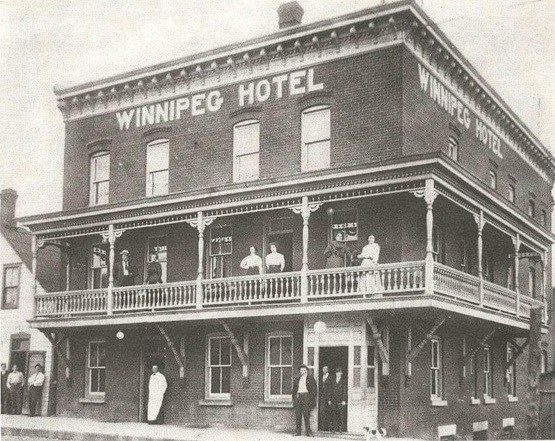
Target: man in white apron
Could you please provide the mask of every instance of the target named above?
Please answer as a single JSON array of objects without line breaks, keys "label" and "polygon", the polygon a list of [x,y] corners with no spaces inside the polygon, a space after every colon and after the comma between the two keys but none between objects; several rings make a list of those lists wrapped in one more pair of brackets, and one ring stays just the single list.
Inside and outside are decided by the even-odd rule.
[{"label": "man in white apron", "polygon": [[167,388],[167,382],[165,376],[158,371],[158,365],[152,365],[152,374],[149,380],[149,387],[148,404],[147,419],[149,424],[162,424],[163,418],[162,406],[165,392]]}]

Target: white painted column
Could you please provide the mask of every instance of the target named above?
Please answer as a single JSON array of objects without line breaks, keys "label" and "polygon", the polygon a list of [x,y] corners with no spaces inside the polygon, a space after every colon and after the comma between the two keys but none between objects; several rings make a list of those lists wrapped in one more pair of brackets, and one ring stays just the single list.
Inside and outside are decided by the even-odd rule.
[{"label": "white painted column", "polygon": [[36,306],[37,299],[36,301],[37,287],[37,258],[38,252],[37,239],[35,234],[32,235],[32,241],[31,245],[32,249],[32,278],[33,280],[32,285],[33,307],[33,318],[37,317],[36,316]]},{"label": "white painted column", "polygon": [[542,319],[544,324],[547,324],[548,316],[547,290],[547,270],[548,258],[547,251],[544,251],[542,258],[542,295],[543,311],[543,315]]},{"label": "white painted column", "polygon": [[434,187],[434,183],[433,179],[426,179],[424,194],[424,200],[426,204],[426,247],[425,270],[425,293],[429,295],[434,293],[434,289],[433,270],[434,266],[433,251],[433,204],[437,195],[437,193]]},{"label": "white painted column", "polygon": [[198,309],[202,308],[203,300],[203,288],[202,284],[203,278],[204,246],[204,232],[205,228],[204,221],[204,215],[202,211],[198,211],[197,216],[198,245],[198,266],[196,286],[196,308]]},{"label": "white painted column", "polygon": [[477,247],[477,256],[478,262],[477,262],[479,282],[479,292],[480,306],[483,306],[484,299],[483,278],[483,228],[485,224],[483,210],[480,210],[479,214],[474,214],[474,219],[477,225],[478,230]]},{"label": "white painted column", "polygon": [[70,259],[70,246],[71,245],[67,244],[64,251],[65,251],[66,263],[66,285],[65,290],[68,291],[70,290],[71,273],[71,269],[70,264],[71,264]]},{"label": "white painted column", "polygon": [[304,303],[308,301],[308,254],[309,232],[309,222],[310,212],[308,206],[308,197],[303,195],[302,200],[302,208],[301,213],[303,222],[302,239],[302,256],[301,279],[301,302]]},{"label": "white painted column", "polygon": [[110,315],[113,313],[113,295],[114,277],[113,273],[115,258],[115,240],[114,225],[110,223],[108,231],[109,253],[109,280],[107,294],[107,314]]},{"label": "white painted column", "polygon": [[520,313],[520,300],[519,277],[519,259],[518,255],[520,247],[520,237],[519,233],[516,233],[516,236],[512,238],[514,249],[513,257],[514,273],[514,289],[516,293],[516,316],[519,317]]}]

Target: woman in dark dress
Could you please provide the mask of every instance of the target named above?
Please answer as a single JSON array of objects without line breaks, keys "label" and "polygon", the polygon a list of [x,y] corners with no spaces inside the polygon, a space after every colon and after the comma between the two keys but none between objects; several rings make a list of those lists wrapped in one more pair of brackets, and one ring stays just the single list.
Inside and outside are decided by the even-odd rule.
[{"label": "woman in dark dress", "polygon": [[[156,253],[151,253],[150,257],[150,261],[147,267],[147,273],[145,281],[145,284],[154,284],[163,283],[162,278],[162,269],[161,264],[157,261],[158,257]],[[164,289],[147,289],[147,296],[148,306],[154,306],[158,303],[163,301],[166,299],[159,298],[164,296]],[[139,306],[145,306],[144,304]]]},{"label": "woman in dark dress", "polygon": [[334,240],[332,240],[325,250],[324,254],[326,258],[326,268],[335,268],[344,267],[344,258],[346,253],[346,249],[344,243],[340,240],[342,240],[342,235],[339,231],[336,235]]}]

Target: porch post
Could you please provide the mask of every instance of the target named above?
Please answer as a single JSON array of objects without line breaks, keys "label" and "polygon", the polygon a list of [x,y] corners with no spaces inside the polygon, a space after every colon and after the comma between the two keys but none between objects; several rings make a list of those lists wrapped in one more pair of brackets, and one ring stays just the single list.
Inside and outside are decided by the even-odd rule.
[{"label": "porch post", "polygon": [[114,225],[110,223],[108,231],[109,253],[109,280],[107,294],[107,314],[110,315],[113,313],[113,291],[114,279],[113,272],[115,257],[115,240]]},{"label": "porch post", "polygon": [[198,269],[196,287],[196,308],[198,309],[202,308],[203,298],[203,288],[202,284],[203,276],[203,270],[204,248],[204,232],[205,228],[204,223],[204,216],[202,211],[197,212],[198,248]]},{"label": "porch post", "polygon": [[36,316],[36,305],[37,299],[36,301],[37,287],[37,255],[38,251],[36,234],[32,234],[32,241],[31,245],[32,249],[32,274],[33,282],[32,286],[33,304],[33,318],[37,317]]},{"label": "porch post", "polygon": [[519,233],[516,233],[516,236],[511,238],[513,243],[514,249],[513,257],[514,273],[514,289],[516,293],[516,316],[519,317],[520,315],[520,300],[519,277],[519,259],[518,255],[520,247],[520,237]]},{"label": "porch post", "polygon": [[310,212],[308,206],[308,197],[303,195],[302,200],[302,208],[301,213],[303,222],[302,241],[303,250],[302,253],[301,284],[301,302],[308,302],[308,254],[309,232],[309,222]]},{"label": "porch post", "polygon": [[433,294],[434,290],[433,267],[434,267],[433,248],[433,204],[437,195],[434,186],[434,180],[430,178],[431,179],[426,179],[425,185],[424,196],[427,211],[426,214],[426,247],[425,270],[425,293],[429,295]]},{"label": "porch post", "polygon": [[480,306],[483,306],[484,297],[483,286],[483,237],[482,239],[483,228],[485,224],[483,210],[480,210],[479,214],[474,214],[474,219],[477,225],[478,229],[477,247],[478,257],[477,255],[478,262],[477,262],[479,282],[479,292]]},{"label": "porch post", "polygon": [[548,318],[547,290],[547,260],[548,254],[547,256],[547,251],[544,251],[542,258],[542,291],[543,315],[542,319],[544,324],[547,324]]},{"label": "porch post", "polygon": [[70,275],[71,277],[70,270],[70,244],[66,242],[65,251],[64,249],[66,261],[66,283],[65,290],[68,291],[70,290]]}]

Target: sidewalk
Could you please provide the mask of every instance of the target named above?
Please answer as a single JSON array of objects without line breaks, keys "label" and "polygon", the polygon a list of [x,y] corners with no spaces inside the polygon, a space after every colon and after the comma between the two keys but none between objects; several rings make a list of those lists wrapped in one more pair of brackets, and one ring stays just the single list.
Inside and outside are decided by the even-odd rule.
[{"label": "sidewalk", "polygon": [[[156,426],[143,423],[125,423],[103,422],[79,418],[45,417],[37,417],[31,418],[24,415],[2,415],[1,422],[1,430],[2,436],[10,435],[43,438],[55,438],[63,440],[94,441],[112,440],[117,441],[212,441],[216,440],[235,441],[272,441],[311,440],[319,441],[348,440],[364,440],[363,436],[350,435],[338,436],[327,435],[308,438],[303,436],[294,438],[290,433],[277,433],[259,430],[208,428],[191,428],[167,425]],[[394,441],[394,437],[385,439]]]}]

